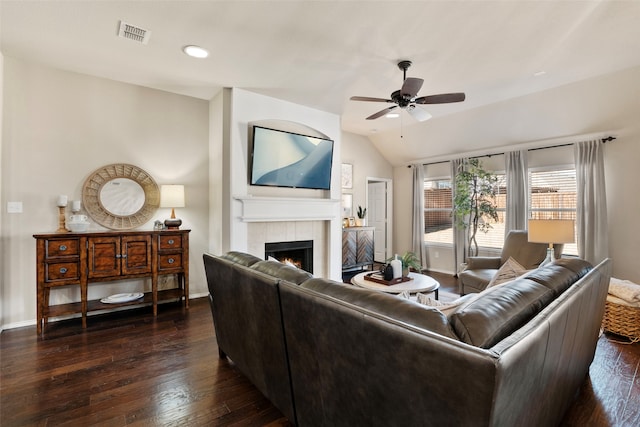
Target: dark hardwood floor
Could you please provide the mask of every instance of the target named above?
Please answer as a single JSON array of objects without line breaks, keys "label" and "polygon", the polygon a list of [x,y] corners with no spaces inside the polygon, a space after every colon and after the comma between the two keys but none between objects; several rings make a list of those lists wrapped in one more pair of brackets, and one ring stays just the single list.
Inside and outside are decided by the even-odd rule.
[{"label": "dark hardwood floor", "polygon": [[[186,310],[179,304],[165,304],[160,307],[158,318],[153,318],[150,307],[90,317],[87,330],[83,332],[78,319],[49,324],[44,338],[38,338],[34,326],[4,331],[0,336],[0,425],[4,427],[17,426],[183,426],[241,425],[246,426],[289,426],[288,420],[261,395],[229,361],[219,359],[208,299],[192,300],[190,309]],[[613,337],[603,336],[600,340],[590,375],[563,421],[562,426],[640,426],[640,344],[626,345],[615,342]],[[442,283],[442,289],[456,292],[455,278],[434,273],[434,277]]]}]

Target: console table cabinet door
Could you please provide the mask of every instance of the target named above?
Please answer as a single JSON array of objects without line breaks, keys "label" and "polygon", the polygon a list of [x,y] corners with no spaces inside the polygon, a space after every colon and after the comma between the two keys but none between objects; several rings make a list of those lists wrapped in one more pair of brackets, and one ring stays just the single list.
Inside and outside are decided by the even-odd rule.
[{"label": "console table cabinet door", "polygon": [[120,266],[121,242],[120,236],[112,237],[92,237],[88,238],[88,279],[96,278],[119,276],[121,271]]},{"label": "console table cabinet door", "polygon": [[342,260],[343,268],[348,268],[356,264],[357,254],[357,242],[356,238],[357,236],[355,232],[351,232],[343,231],[342,240]]},{"label": "console table cabinet door", "polygon": [[349,270],[369,266],[373,266],[374,260],[374,227],[351,227],[343,229],[343,236],[342,240],[343,244],[343,263],[342,270]]},{"label": "console table cabinet door", "polygon": [[139,235],[134,236],[92,237],[88,238],[89,255],[89,268],[88,275],[89,279],[98,278],[116,277],[122,275],[149,274],[152,270],[151,236],[147,235]]},{"label": "console table cabinet door", "polygon": [[139,236],[124,236],[122,239],[122,255],[121,253],[122,271],[122,275],[149,274],[152,270],[152,260],[151,235],[141,235]]}]

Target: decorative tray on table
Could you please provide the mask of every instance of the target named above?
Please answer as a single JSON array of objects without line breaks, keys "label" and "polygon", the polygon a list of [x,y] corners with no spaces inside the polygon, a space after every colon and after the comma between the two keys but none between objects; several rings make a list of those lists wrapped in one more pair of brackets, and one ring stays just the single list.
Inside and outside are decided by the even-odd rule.
[{"label": "decorative tray on table", "polygon": [[370,281],[388,286],[394,285],[413,280],[412,278],[408,277],[402,277],[394,279],[388,280],[384,280],[383,275],[378,272],[372,272],[365,275],[364,278],[365,280]]}]

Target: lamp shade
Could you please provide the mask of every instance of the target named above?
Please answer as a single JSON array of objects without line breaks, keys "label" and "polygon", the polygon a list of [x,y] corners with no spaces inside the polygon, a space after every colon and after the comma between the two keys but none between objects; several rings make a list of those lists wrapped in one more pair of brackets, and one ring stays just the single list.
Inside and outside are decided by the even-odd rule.
[{"label": "lamp shade", "polygon": [[535,220],[533,219],[528,221],[528,241],[538,243],[573,243],[575,240],[575,236],[574,220]]},{"label": "lamp shade", "polygon": [[185,207],[184,185],[161,185],[160,198],[160,207],[169,208]]}]

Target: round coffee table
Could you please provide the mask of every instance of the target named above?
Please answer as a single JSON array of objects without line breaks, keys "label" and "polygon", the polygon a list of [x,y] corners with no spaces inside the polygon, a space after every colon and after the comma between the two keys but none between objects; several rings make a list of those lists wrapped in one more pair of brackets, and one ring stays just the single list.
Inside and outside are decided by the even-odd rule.
[{"label": "round coffee table", "polygon": [[438,298],[438,290],[441,284],[431,277],[418,273],[410,272],[409,276],[412,280],[388,286],[383,284],[367,280],[365,280],[365,275],[372,273],[369,271],[367,272],[359,273],[351,279],[351,283],[356,286],[364,288],[383,292],[396,294],[406,291],[410,293],[415,293],[422,292],[427,293],[434,292],[437,300]]}]

